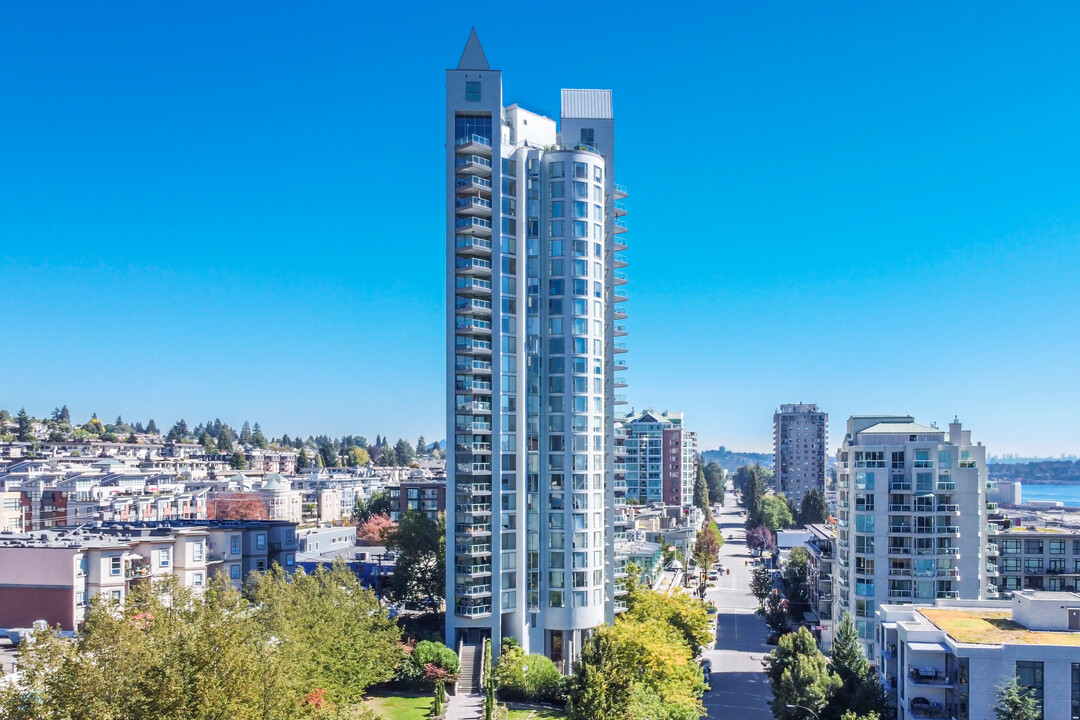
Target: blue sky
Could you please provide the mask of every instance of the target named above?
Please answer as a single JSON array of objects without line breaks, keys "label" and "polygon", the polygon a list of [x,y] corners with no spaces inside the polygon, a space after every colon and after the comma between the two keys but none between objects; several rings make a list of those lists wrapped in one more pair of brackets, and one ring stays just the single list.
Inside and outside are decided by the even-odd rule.
[{"label": "blue sky", "polygon": [[706,447],[770,448],[772,411],[782,402],[816,402],[831,413],[833,448],[850,413],[895,412],[945,424],[955,412],[992,451],[1050,454],[1079,451],[1080,257],[1080,7],[1074,3],[829,4],[711,3],[680,9],[649,3],[620,3],[616,12],[557,5],[534,25],[514,4],[374,3],[61,3],[0,4],[0,281],[5,301],[0,406],[43,414],[65,402],[79,420],[95,411],[106,418],[260,421],[267,432],[443,437],[443,80],[475,24],[493,67],[503,70],[505,101],[557,116],[560,87],[608,87],[614,89],[619,181],[630,188],[630,401],[685,413]]}]

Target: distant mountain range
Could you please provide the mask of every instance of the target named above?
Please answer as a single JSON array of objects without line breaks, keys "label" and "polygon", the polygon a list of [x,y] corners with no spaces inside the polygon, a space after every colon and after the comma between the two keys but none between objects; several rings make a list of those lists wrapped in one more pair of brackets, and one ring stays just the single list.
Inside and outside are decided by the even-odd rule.
[{"label": "distant mountain range", "polygon": [[748,465],[759,464],[769,469],[773,467],[774,455],[770,453],[737,452],[729,450],[722,446],[717,450],[706,450],[701,453],[704,463],[716,462],[724,469],[730,471],[736,470],[740,467]]},{"label": "distant mountain range", "polygon": [[990,477],[994,479],[1018,480],[1026,484],[1080,484],[1080,461],[1066,460],[1046,460],[1037,462],[1019,463],[997,463],[987,464]]}]

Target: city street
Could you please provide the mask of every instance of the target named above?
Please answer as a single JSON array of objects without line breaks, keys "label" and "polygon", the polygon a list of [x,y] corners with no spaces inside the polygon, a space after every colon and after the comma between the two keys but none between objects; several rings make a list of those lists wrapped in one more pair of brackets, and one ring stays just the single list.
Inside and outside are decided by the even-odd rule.
[{"label": "city street", "polygon": [[708,590],[705,600],[714,602],[718,609],[716,649],[704,651],[704,656],[712,662],[711,689],[704,694],[703,701],[709,718],[728,720],[768,720],[773,717],[770,707],[771,691],[760,661],[772,649],[764,643],[769,630],[755,613],[758,603],[749,590],[750,569],[746,564],[751,556],[745,545],[743,524],[735,498],[729,487],[722,513],[715,518],[726,542],[720,551],[720,563],[732,573],[724,574]]}]

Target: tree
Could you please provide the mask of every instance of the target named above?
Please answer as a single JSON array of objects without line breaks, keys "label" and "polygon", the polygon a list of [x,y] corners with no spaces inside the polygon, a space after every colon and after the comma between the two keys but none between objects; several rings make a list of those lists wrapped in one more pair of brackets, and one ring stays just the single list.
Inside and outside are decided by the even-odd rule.
[{"label": "tree", "polygon": [[258,495],[250,493],[217,493],[207,502],[207,515],[209,519],[226,520],[263,520],[269,518],[267,507]]},{"label": "tree", "polygon": [[[146,427],[146,431],[148,434],[159,435],[160,433],[155,421],[152,417],[148,422]],[[64,409],[66,410],[66,405]]]},{"label": "tree", "polygon": [[704,468],[705,477],[711,502],[719,502],[722,506],[724,503],[726,486],[723,468],[717,462],[709,462]]},{"label": "tree", "polygon": [[329,567],[322,565],[310,574],[301,569],[290,575],[276,565],[264,575],[254,574],[249,590],[256,619],[265,637],[274,638],[277,656],[288,661],[295,670],[271,685],[275,693],[298,694],[321,688],[330,702],[348,706],[360,705],[367,687],[391,679],[402,658],[399,627],[387,614],[372,591],[365,589],[356,575],[340,561]]},{"label": "tree", "polygon": [[210,455],[217,453],[217,448],[211,436],[204,430],[199,438],[199,442],[202,446],[205,454]]},{"label": "tree", "polygon": [[432,521],[427,516],[416,511],[409,511],[402,515],[396,528],[385,534],[385,546],[397,555],[391,586],[391,595],[396,601],[422,603],[440,600],[445,593],[445,522],[441,514],[438,521]]},{"label": "tree", "polygon": [[781,633],[787,632],[790,626],[790,618],[788,610],[788,601],[782,598],[778,592],[774,589],[767,595],[763,604],[756,613],[761,615],[766,623],[774,632]]},{"label": "tree", "polygon": [[768,490],[768,480],[770,473],[764,468],[756,464],[752,466],[744,466],[739,468],[734,475],[734,485],[741,496],[743,505],[746,509],[746,527],[750,528],[761,524],[761,506]]},{"label": "tree", "polygon": [[807,492],[803,497],[799,514],[799,519],[802,524],[814,524],[825,523],[830,516],[829,507],[825,495],[823,491],[815,488]]},{"label": "tree", "polygon": [[358,497],[355,503],[351,519],[354,524],[359,525],[369,519],[372,515],[381,514],[388,515],[394,508],[388,493],[386,490],[373,492],[367,501]]},{"label": "tree", "polygon": [[82,426],[86,430],[93,435],[100,436],[105,433],[105,428],[101,421],[97,417],[92,417],[89,421]]},{"label": "tree", "polygon": [[693,553],[694,559],[702,570],[707,572],[717,559],[720,547],[724,544],[723,538],[716,523],[710,518],[709,522],[700,530],[696,538]]},{"label": "tree", "polygon": [[760,507],[760,522],[774,533],[779,530],[792,526],[794,522],[788,503],[785,497],[781,495],[767,495],[762,500]]},{"label": "tree", "polygon": [[818,649],[815,638],[806,627],[800,627],[798,631],[781,636],[777,648],[764,659],[763,664],[770,680],[774,698],[772,704],[773,716],[779,720],[796,720],[803,711],[788,709],[788,705],[801,705],[819,714],[843,683],[830,669],[828,660]]},{"label": "tree", "polygon": [[407,466],[415,461],[416,455],[412,446],[407,440],[399,439],[393,449],[393,455],[398,466]]},{"label": "tree", "polygon": [[706,606],[703,602],[688,595],[679,593],[670,596],[639,585],[633,593],[627,595],[627,610],[624,616],[644,622],[656,621],[672,627],[679,632],[683,642],[694,656],[713,639],[709,631],[709,617]]},{"label": "tree", "polygon": [[242,426],[239,437],[240,442],[246,445],[250,445],[252,441],[252,432],[248,421],[246,419]]},{"label": "tree", "polygon": [[756,550],[767,551],[773,551],[776,547],[775,535],[766,527],[762,525],[749,530],[746,535],[746,542],[749,548]]},{"label": "tree", "polygon": [[20,442],[30,442],[34,439],[33,430],[33,420],[24,407],[19,412],[16,417],[17,428],[16,433],[16,439]]},{"label": "tree", "polygon": [[772,575],[770,571],[762,565],[755,565],[751,575],[750,588],[752,593],[758,600],[759,606],[763,606],[765,600],[772,590]]},{"label": "tree", "polygon": [[517,643],[504,639],[501,648],[500,656],[493,670],[494,680],[499,700],[507,701],[535,701],[561,704],[565,703],[565,682],[555,663],[544,655],[530,654],[526,655]]},{"label": "tree", "polygon": [[5,409],[0,409],[0,423],[4,423],[9,422],[13,419],[9,411]]},{"label": "tree", "polygon": [[261,449],[266,449],[269,447],[269,443],[266,437],[263,433],[259,424],[260,423],[255,423],[252,434],[251,443],[254,446]]},{"label": "tree", "polygon": [[185,420],[182,417],[170,430],[167,436],[167,439],[174,442],[181,442],[190,435],[187,424]]},{"label": "tree", "polygon": [[240,450],[238,449],[232,453],[230,460],[230,468],[237,470],[244,470],[247,465],[246,455]]},{"label": "tree", "polygon": [[1040,720],[1042,715],[1038,700],[1031,688],[1020,685],[1018,678],[1014,677],[996,687],[998,701],[994,711],[997,720]]},{"label": "tree", "polygon": [[831,667],[842,682],[842,690],[834,696],[821,715],[824,720],[841,720],[845,712],[852,712],[859,716],[874,714],[884,716],[887,710],[885,693],[861,648],[855,623],[850,614],[845,612],[841,618],[830,653]]},{"label": "tree", "polygon": [[386,534],[394,530],[396,525],[387,514],[373,514],[357,527],[357,538],[370,543],[375,544],[384,542]]},{"label": "tree", "polygon": [[366,449],[362,447],[355,447],[349,450],[347,458],[347,466],[352,467],[365,467],[370,461],[370,457]]},{"label": "tree", "polygon": [[399,671],[400,676],[407,681],[433,683],[438,680],[447,681],[454,681],[459,671],[459,660],[456,653],[440,642],[424,640],[416,644],[412,651],[405,659]]},{"label": "tree", "polygon": [[296,467],[298,470],[302,470],[310,468],[311,464],[309,456],[308,456],[305,448],[301,448],[297,458]]},{"label": "tree", "polygon": [[415,451],[418,458],[422,458],[427,452],[427,444],[423,435],[420,435],[417,440]]},{"label": "tree", "polygon": [[703,677],[690,652],[675,629],[655,619],[645,622],[620,616],[612,626],[599,626],[586,641],[568,682],[567,712],[570,720],[631,720],[637,718],[656,720],[696,720],[705,712],[699,699],[704,688]]},{"label": "tree", "polygon": [[698,461],[693,496],[693,504],[704,512],[711,518],[710,500],[709,493],[703,468],[700,462]]},{"label": "tree", "polygon": [[808,555],[805,549],[801,547],[796,547],[791,549],[784,563],[784,571],[783,575],[786,596],[793,599],[800,599],[804,593],[808,572]]}]

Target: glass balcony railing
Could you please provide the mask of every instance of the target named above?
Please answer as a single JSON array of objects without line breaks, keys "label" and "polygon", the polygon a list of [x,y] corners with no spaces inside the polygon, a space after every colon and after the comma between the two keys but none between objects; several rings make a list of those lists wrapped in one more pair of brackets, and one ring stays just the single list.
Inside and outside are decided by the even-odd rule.
[{"label": "glass balcony railing", "polygon": [[492,143],[491,139],[475,134],[470,134],[456,139],[456,146],[460,147],[465,145],[474,144],[492,148]]}]

